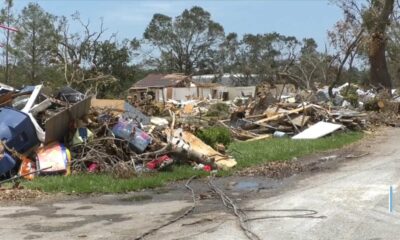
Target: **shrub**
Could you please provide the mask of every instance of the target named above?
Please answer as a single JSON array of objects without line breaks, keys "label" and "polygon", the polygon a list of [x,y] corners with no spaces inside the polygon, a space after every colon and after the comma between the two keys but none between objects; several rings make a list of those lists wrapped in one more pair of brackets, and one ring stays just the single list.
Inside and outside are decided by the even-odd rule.
[{"label": "shrub", "polygon": [[232,142],[232,138],[231,137],[230,132],[227,128],[221,127],[211,127],[201,130],[199,130],[196,134],[198,138],[199,138],[207,144],[213,147],[214,147],[219,143],[224,145],[227,146]]},{"label": "shrub", "polygon": [[228,117],[229,115],[229,107],[227,104],[223,103],[217,103],[210,105],[210,106],[206,115],[206,116],[215,117]]},{"label": "shrub", "polygon": [[359,101],[357,91],[357,87],[353,86],[350,86],[343,88],[340,93],[343,97],[346,100],[354,107],[358,107],[359,105]]}]

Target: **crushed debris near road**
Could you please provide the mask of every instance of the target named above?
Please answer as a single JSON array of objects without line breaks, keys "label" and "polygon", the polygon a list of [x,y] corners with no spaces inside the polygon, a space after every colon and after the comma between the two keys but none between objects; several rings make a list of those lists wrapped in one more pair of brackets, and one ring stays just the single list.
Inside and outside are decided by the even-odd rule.
[{"label": "crushed debris near road", "polygon": [[[238,163],[226,153],[227,138],[232,138],[236,141],[252,141],[277,137],[292,137],[293,141],[297,139],[315,139],[339,131],[350,131],[368,130],[379,125],[399,126],[399,98],[395,96],[379,99],[379,94],[368,89],[368,99],[365,91],[359,89],[359,102],[356,107],[348,104],[343,99],[339,102],[320,97],[327,94],[325,89],[321,89],[316,93],[311,92],[306,96],[313,101],[304,101],[297,91],[290,92],[283,96],[275,96],[270,92],[258,92],[255,96],[225,101],[219,98],[195,98],[184,101],[169,99],[161,105],[147,97],[142,103],[108,99],[97,99],[91,96],[87,96],[69,87],[65,87],[52,95],[43,94],[43,85],[36,85],[19,90],[10,87],[3,91],[0,97],[0,136],[3,140],[0,145],[0,173],[3,179],[15,180],[22,177],[30,181],[37,176],[55,175],[66,175],[81,173],[111,173],[121,178],[138,177],[143,173],[155,173],[176,164],[189,164],[199,171],[215,172],[232,168]],[[297,172],[302,168],[292,163],[270,163],[263,166],[270,177],[283,177],[282,172]],[[215,126],[227,129],[231,136],[224,137],[215,131],[213,137],[204,138],[204,130]],[[157,116],[147,116],[148,109],[157,109]],[[240,173],[252,175],[251,169]],[[370,102],[375,102],[374,111],[367,111],[374,104]],[[337,89],[346,88],[346,84]],[[274,171],[285,168],[285,171]]]}]

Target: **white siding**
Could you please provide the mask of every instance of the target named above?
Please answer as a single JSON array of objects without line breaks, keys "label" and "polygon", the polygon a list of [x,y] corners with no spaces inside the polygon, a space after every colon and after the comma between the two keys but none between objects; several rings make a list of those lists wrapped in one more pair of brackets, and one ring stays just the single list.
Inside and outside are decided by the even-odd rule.
[{"label": "white siding", "polygon": [[187,87],[183,88],[173,88],[173,99],[179,101],[183,101],[195,98],[197,97],[197,87]]},{"label": "white siding", "polygon": [[229,100],[232,100],[236,98],[237,97],[242,97],[242,92],[244,96],[249,96],[247,95],[254,97],[256,89],[256,87],[254,86],[248,86],[246,87],[229,87],[228,90],[229,96]]},{"label": "white siding", "polygon": [[229,100],[233,100],[237,97],[242,97],[242,91],[245,96],[251,95],[250,96],[254,97],[255,96],[256,86],[238,87],[229,87],[221,86],[217,88],[218,92],[218,98],[222,98],[222,93],[224,92],[228,92],[228,96]]}]

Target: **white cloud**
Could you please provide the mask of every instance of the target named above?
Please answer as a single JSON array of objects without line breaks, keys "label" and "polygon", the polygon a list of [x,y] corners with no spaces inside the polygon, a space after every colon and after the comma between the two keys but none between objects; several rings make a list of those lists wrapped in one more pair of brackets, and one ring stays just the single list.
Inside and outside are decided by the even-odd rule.
[{"label": "white cloud", "polygon": [[181,6],[177,7],[176,5],[182,5],[181,2],[151,1],[132,1],[134,2],[125,3],[120,5],[116,5],[105,14],[104,17],[105,19],[113,21],[121,21],[127,23],[131,25],[140,25],[147,24],[155,13],[160,13],[165,14],[170,16],[174,16],[180,14]]}]

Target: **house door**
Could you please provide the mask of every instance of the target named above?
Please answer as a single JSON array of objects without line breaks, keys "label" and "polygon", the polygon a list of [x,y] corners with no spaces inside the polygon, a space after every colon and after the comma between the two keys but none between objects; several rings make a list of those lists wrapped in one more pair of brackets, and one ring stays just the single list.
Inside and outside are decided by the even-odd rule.
[{"label": "house door", "polygon": [[167,100],[170,99],[172,99],[173,89],[174,88],[168,87],[167,90]]},{"label": "house door", "polygon": [[228,101],[229,99],[229,93],[228,92],[224,92],[223,91],[222,96],[223,101]]}]

